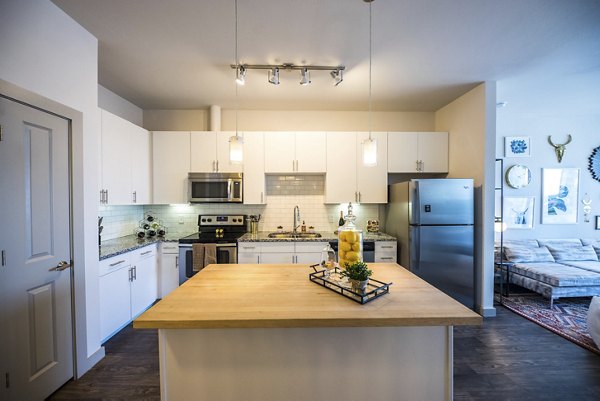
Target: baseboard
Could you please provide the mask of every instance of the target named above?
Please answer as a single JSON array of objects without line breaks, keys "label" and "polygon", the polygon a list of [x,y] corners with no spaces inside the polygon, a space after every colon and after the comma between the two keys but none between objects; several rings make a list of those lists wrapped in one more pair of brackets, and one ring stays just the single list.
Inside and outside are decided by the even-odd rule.
[{"label": "baseboard", "polygon": [[496,315],[496,308],[492,307],[485,308],[479,307],[478,308],[478,313],[484,317],[484,318],[491,317],[495,317]]},{"label": "baseboard", "polygon": [[76,380],[80,378],[89,370],[94,366],[102,359],[104,358],[105,354],[105,349],[102,345],[98,350],[86,359],[82,361],[78,361],[76,376]]}]

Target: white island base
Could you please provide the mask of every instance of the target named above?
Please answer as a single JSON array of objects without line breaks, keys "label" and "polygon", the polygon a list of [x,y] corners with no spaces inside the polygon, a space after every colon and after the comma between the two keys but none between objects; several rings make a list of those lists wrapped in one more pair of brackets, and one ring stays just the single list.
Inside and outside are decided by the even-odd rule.
[{"label": "white island base", "polygon": [[159,329],[161,396],[162,401],[222,401],[319,401],[452,400],[453,392],[452,326],[436,326],[414,327],[395,327],[279,328],[171,329]]}]

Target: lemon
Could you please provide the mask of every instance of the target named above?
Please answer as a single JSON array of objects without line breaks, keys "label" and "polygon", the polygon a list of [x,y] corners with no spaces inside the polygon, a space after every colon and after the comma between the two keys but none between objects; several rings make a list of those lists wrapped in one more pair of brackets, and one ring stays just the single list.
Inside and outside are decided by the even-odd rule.
[{"label": "lemon", "polygon": [[339,233],[339,240],[342,241],[346,241],[346,232],[343,231]]},{"label": "lemon", "polygon": [[340,250],[338,254],[339,258],[340,259],[344,259],[345,257],[346,252],[342,250]]},{"label": "lemon", "polygon": [[345,259],[351,263],[357,261],[359,256],[357,252],[351,251],[350,251],[346,253],[345,258]]},{"label": "lemon", "polygon": [[342,242],[339,244],[339,248],[341,252],[342,251],[346,252],[352,250],[353,250],[351,244],[347,242]]},{"label": "lemon", "polygon": [[358,238],[358,236],[356,232],[352,231],[348,231],[346,232],[345,233],[346,241],[351,244],[357,242]]},{"label": "lemon", "polygon": [[360,242],[357,242],[351,245],[352,251],[359,252],[361,248],[361,246]]}]

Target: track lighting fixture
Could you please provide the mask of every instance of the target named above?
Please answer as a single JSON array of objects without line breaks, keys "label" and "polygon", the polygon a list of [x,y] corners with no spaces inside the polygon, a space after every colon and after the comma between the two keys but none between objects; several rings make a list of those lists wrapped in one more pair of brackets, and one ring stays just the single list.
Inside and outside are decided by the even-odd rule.
[{"label": "track lighting fixture", "polygon": [[338,86],[343,80],[343,74],[342,70],[334,70],[330,72],[331,77],[334,79],[334,86]]},{"label": "track lighting fixture", "polygon": [[279,68],[277,67],[275,67],[269,70],[269,76],[268,80],[271,84],[278,85],[280,84],[279,75]]},{"label": "track lighting fixture", "polygon": [[236,83],[239,85],[244,85],[245,83],[246,69],[245,67],[240,65],[237,69],[236,72]]},{"label": "track lighting fixture", "polygon": [[313,66],[300,66],[289,63],[288,64],[266,65],[253,65],[236,63],[231,65],[231,68],[236,70],[236,82],[241,85],[244,84],[247,71],[251,69],[256,70],[268,70],[268,82],[277,86],[280,82],[279,71],[284,70],[288,71],[295,70],[300,70],[301,74],[300,84],[304,86],[311,83],[310,76],[310,71],[330,71],[330,75],[334,80],[334,85],[337,86],[343,81],[343,71],[345,70],[345,66],[321,66],[317,65]]},{"label": "track lighting fixture", "polygon": [[305,86],[309,85],[311,83],[310,78],[309,72],[307,68],[303,68],[302,70],[301,68],[301,76],[300,85]]}]

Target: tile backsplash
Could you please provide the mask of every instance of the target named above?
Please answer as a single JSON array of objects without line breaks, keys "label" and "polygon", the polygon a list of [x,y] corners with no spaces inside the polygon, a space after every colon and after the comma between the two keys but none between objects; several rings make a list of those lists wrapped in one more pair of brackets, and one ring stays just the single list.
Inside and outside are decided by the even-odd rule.
[{"label": "tile backsplash", "polygon": [[[103,240],[115,238],[132,234],[145,213],[153,212],[167,229],[168,234],[176,234],[187,235],[197,231],[197,218],[199,214],[232,214],[261,215],[259,226],[259,231],[275,231],[280,224],[286,230],[291,230],[293,222],[293,211],[296,204],[300,209],[300,216],[307,226],[314,226],[316,231],[326,232],[335,230],[339,219],[340,209],[347,213],[347,204],[323,204],[324,198],[323,193],[316,195],[268,195],[266,205],[210,204],[153,205],[137,206],[100,206],[99,215],[104,217],[104,224]],[[366,222],[370,219],[379,219],[379,205],[354,204],[354,213],[357,217],[357,226],[366,231]]]}]

